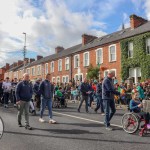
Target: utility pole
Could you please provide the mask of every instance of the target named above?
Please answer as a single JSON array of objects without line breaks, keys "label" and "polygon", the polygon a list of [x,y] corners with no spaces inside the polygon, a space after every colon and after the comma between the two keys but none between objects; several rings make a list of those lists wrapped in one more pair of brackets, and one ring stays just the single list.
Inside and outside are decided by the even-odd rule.
[{"label": "utility pole", "polygon": [[25,74],[25,64],[26,52],[26,33],[23,32],[24,36],[25,34],[25,39],[24,44],[23,53],[24,65],[24,71],[23,71]]}]

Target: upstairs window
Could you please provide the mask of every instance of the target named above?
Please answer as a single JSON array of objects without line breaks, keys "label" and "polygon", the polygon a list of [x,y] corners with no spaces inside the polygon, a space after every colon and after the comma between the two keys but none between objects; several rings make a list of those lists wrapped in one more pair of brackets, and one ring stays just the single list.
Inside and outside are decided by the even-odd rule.
[{"label": "upstairs window", "polygon": [[133,58],[133,42],[129,42],[128,45],[128,56],[129,58]]},{"label": "upstairs window", "polygon": [[109,62],[117,61],[116,60],[116,45],[113,45],[109,46]]},{"label": "upstairs window", "polygon": [[37,66],[37,75],[41,75],[41,66],[39,66],[41,65]]},{"label": "upstairs window", "polygon": [[103,62],[103,53],[102,48],[97,50],[96,51],[96,64],[102,64]]},{"label": "upstairs window", "polygon": [[46,63],[45,66],[45,74],[48,74],[48,63]]},{"label": "upstairs window", "polygon": [[79,55],[75,55],[74,58],[74,68],[78,68],[79,66]]},{"label": "upstairs window", "polygon": [[89,52],[85,52],[83,55],[83,65],[85,66],[89,66]]},{"label": "upstairs window", "polygon": [[58,71],[62,71],[62,59],[61,59],[59,60],[58,61]]},{"label": "upstairs window", "polygon": [[69,57],[68,57],[66,58],[65,59],[65,70],[69,70]]},{"label": "upstairs window", "polygon": [[51,68],[50,69],[52,74],[54,71],[54,61],[52,61],[51,64]]}]

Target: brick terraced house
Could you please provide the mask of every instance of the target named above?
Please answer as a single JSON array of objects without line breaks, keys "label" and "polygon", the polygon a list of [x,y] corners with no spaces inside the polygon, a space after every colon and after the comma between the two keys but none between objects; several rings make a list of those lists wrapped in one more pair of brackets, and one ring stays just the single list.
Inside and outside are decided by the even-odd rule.
[{"label": "brick terraced house", "polygon": [[[103,68],[100,72],[100,77],[106,77],[108,70],[113,70],[118,80],[121,81],[122,79],[122,58],[121,41],[125,39],[139,35],[145,33],[150,33],[150,22],[140,17],[135,15],[130,15],[130,27],[113,33],[111,34],[100,37],[99,38],[91,35],[83,34],[82,37],[82,43],[69,48],[65,49],[59,46],[55,48],[55,54],[50,55],[45,57],[37,56],[37,60],[29,59],[25,60],[26,62],[25,68],[25,72],[29,73],[31,80],[35,80],[38,78],[44,78],[47,73],[51,73],[51,81],[56,82],[60,82],[64,83],[74,78],[75,80],[80,79],[82,80],[86,76],[89,65],[97,66],[99,63],[102,69]],[[5,77],[9,76],[12,80],[14,77],[21,78],[24,70],[23,64],[20,60],[20,64],[12,65],[9,70],[5,73]],[[137,82],[137,78],[141,78],[142,74],[140,69],[133,71],[131,65],[128,69],[128,77],[134,78],[134,81]],[[128,43],[127,53],[132,54],[134,50],[134,43]],[[150,46],[150,35],[146,40],[147,47]],[[132,70],[132,74],[131,75],[130,70]],[[147,57],[150,57],[149,53]]]}]

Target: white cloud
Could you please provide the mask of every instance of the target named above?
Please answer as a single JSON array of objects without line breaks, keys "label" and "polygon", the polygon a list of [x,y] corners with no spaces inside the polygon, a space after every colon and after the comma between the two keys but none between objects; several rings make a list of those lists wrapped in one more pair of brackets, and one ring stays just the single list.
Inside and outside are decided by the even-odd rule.
[{"label": "white cloud", "polygon": [[150,0],[145,0],[144,7],[146,16],[148,19],[149,21],[150,19]]},{"label": "white cloud", "polygon": [[[32,0],[6,0],[1,2],[0,9],[0,51],[4,51],[8,52],[13,51],[17,51],[22,49],[24,44],[24,37],[23,32],[26,32],[27,36],[27,49],[34,51],[45,56],[50,54],[54,52],[54,48],[60,44],[66,48],[73,45],[81,42],[81,35],[84,33],[91,33],[95,35],[100,36],[106,34],[101,30],[105,27],[105,23],[96,21],[94,21],[94,17],[92,13],[76,12],[72,12],[67,6],[64,1],[58,1],[46,0],[44,1],[42,9],[37,7],[37,8],[31,5]],[[10,53],[0,53],[1,57],[0,58],[0,63],[2,67],[7,61],[11,63],[14,59],[10,59]],[[19,56],[15,56],[16,61],[22,55],[20,51]]]}]

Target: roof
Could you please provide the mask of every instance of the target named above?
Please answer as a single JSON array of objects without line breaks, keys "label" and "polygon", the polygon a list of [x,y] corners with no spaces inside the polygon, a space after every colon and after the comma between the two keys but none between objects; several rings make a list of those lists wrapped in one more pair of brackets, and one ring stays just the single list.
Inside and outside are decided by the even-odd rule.
[{"label": "roof", "polygon": [[[105,44],[111,43],[117,41],[130,37],[141,34],[146,32],[150,32],[150,21],[149,21],[144,24],[134,29],[128,28],[112,33],[98,38],[92,41],[87,44],[84,45],[80,44],[74,46],[64,50],[58,53],[50,55],[35,61],[25,66],[27,67],[31,67],[39,64],[49,62],[47,61],[52,61],[56,59],[63,58],[61,57],[66,57],[72,54],[79,53],[77,52],[85,51],[85,50],[99,46],[103,46]],[[17,68],[20,70],[21,68]],[[22,68],[23,69],[23,66]]]}]

